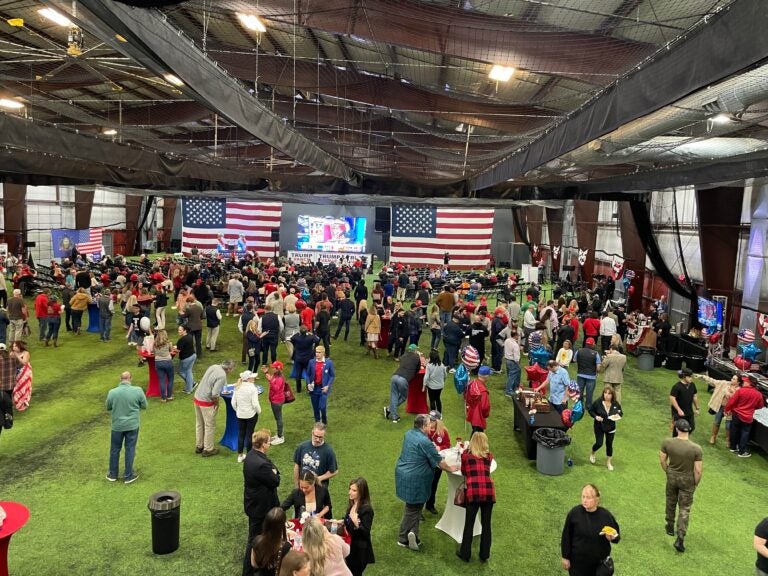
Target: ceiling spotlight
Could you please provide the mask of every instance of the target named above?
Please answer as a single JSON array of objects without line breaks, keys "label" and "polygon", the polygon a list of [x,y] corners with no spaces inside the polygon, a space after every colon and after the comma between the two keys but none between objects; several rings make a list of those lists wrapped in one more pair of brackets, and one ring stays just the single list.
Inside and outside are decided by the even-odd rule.
[{"label": "ceiling spotlight", "polygon": [[463,132],[465,128],[465,127],[464,123],[460,123],[453,129],[457,132]]},{"label": "ceiling spotlight", "polygon": [[183,86],[184,82],[177,76],[169,73],[164,75],[165,80],[169,82],[171,84],[175,86]]},{"label": "ceiling spotlight", "polygon": [[259,17],[253,14],[249,14],[237,13],[237,16],[243,26],[250,30],[263,33],[267,31],[265,26]]},{"label": "ceiling spotlight", "polygon": [[73,23],[66,17],[57,11],[50,8],[45,8],[38,10],[39,14],[44,17],[60,26],[73,26]]},{"label": "ceiling spotlight", "polygon": [[102,133],[103,135],[108,136],[112,136],[117,135],[117,130],[115,129],[109,128],[111,129],[104,129]]},{"label": "ceiling spotlight", "polygon": [[491,69],[489,75],[489,79],[494,80],[498,82],[505,82],[509,81],[515,72],[515,68],[511,67],[507,67],[499,65],[494,65]]},{"label": "ceiling spotlight", "polygon": [[727,124],[733,121],[733,119],[731,115],[724,113],[720,113],[710,118],[711,121],[716,124]]},{"label": "ceiling spotlight", "polygon": [[3,97],[0,101],[0,107],[11,109],[20,109],[24,107],[23,103],[16,100],[8,99]]}]

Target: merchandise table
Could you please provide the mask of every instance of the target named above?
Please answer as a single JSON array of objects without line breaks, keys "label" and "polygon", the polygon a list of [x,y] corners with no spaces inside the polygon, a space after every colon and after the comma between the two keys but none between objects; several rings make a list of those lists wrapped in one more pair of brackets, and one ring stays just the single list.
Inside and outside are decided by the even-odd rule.
[{"label": "merchandise table", "polygon": [[537,452],[537,445],[533,437],[534,431],[540,428],[553,428],[565,431],[569,429],[563,424],[561,416],[553,407],[550,413],[535,413],[533,425],[530,422],[530,416],[523,402],[514,397],[513,399],[514,409],[514,429],[522,432],[525,450],[528,459],[535,460]]},{"label": "merchandise table", "polygon": [[425,370],[421,369],[409,382],[406,409],[406,413],[413,414],[427,414],[429,410],[426,391],[422,391]]},{"label": "merchandise table", "polygon": [[[221,396],[224,400],[226,408],[226,416],[224,433],[219,443],[223,446],[228,448],[235,453],[238,447],[239,425],[236,413],[232,405],[232,396],[234,392],[234,385],[227,385],[222,389]],[[256,386],[259,395],[263,393],[263,387],[259,385]]]},{"label": "merchandise table", "polygon": [[629,352],[634,352],[640,347],[656,348],[657,341],[656,334],[650,325],[644,325],[642,326],[628,327],[626,342],[626,347]]},{"label": "merchandise table", "polygon": [[[448,486],[447,487],[447,495],[445,509],[439,521],[435,527],[452,537],[456,542],[461,543],[463,539],[463,532],[466,516],[466,509],[455,505],[454,500],[455,492],[462,484],[464,480],[460,470],[450,473],[446,473]],[[460,460],[458,454],[458,450],[454,447],[443,450],[440,453],[449,465],[460,464]],[[477,536],[481,534],[482,530],[480,520],[480,514],[477,515],[473,529],[473,536]],[[497,463],[495,459],[491,462],[491,474],[497,469]]]},{"label": "merchandise table", "polygon": [[26,506],[16,502],[2,501],[0,505],[4,510],[7,516],[0,528],[0,576],[9,576],[8,565],[8,552],[11,536],[25,525],[29,518],[30,513]]}]

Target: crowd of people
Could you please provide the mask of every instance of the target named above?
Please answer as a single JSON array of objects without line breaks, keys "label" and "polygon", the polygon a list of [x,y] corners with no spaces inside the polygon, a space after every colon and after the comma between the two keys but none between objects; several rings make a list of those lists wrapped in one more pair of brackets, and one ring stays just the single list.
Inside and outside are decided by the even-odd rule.
[{"label": "crowd of people", "polygon": [[[239,330],[241,371],[231,399],[238,418],[237,460],[244,465],[244,511],[250,522],[243,574],[360,574],[375,560],[371,539],[374,514],[367,482],[362,476],[349,481],[349,499],[337,534],[325,529],[318,520],[334,519],[328,483],[339,472],[334,451],[325,443],[329,399],[337,376],[331,348],[339,337],[359,341],[370,361],[379,361],[379,352],[397,363],[384,416],[397,424],[410,382],[422,368],[430,413],[418,415],[405,435],[395,470],[396,495],[405,503],[397,545],[420,550],[419,525],[423,509],[436,515],[435,496],[442,472],[461,474],[465,478],[466,520],[459,558],[469,562],[475,517],[480,514],[482,529],[478,558],[487,562],[492,549],[491,516],[496,496],[491,471],[493,456],[486,430],[491,411],[487,379],[506,370],[505,394],[512,398],[520,387],[524,360],[547,367],[547,378],[536,388],[559,413],[567,409],[573,388],[568,368],[575,363],[578,395],[592,419],[595,439],[588,458],[592,464],[605,445],[607,469],[612,472],[614,439],[623,410],[621,404],[627,330],[637,316],[625,312],[623,304],[611,305],[608,287],[569,301],[562,293],[544,300],[535,284],[493,307],[480,293],[480,279],[445,281],[444,270],[419,281],[415,272],[393,262],[369,288],[361,260],[327,265],[308,263],[261,263],[245,261],[145,262],[134,268],[126,261],[106,261],[99,267],[56,266],[53,270],[62,283],[59,296],[46,287],[33,299],[39,342],[58,348],[60,323],[75,337],[82,335],[83,312],[94,303],[99,314],[99,340],[110,342],[112,316],[121,313],[127,344],[154,356],[162,403],[174,400],[174,377],[180,376],[186,394],[193,394],[196,423],[196,453],[208,458],[220,452],[214,443],[219,399],[237,363],[236,358],[209,366],[198,383],[193,376],[195,363],[217,347],[220,330]],[[682,553],[693,491],[701,478],[701,450],[687,437],[694,429],[699,406],[692,375],[683,370],[670,395],[674,436],[662,445],[660,463],[667,476],[667,531],[677,536],[674,547]],[[582,504],[569,512],[562,534],[562,565],[572,575],[597,574],[609,564],[611,544],[620,541],[618,522],[599,505],[600,491],[591,483],[582,489]],[[112,436],[107,480],[117,481],[119,455],[123,449],[126,485],[139,478],[133,468],[141,411],[148,405],[143,390],[131,384],[131,373],[123,372],[120,384],[108,395],[107,408],[112,414]],[[0,345],[0,394],[2,413],[12,415],[11,393],[29,358],[23,338],[30,338],[29,313],[17,287],[7,304],[8,334],[0,311],[0,332],[15,348],[10,355]],[[723,417],[729,423],[729,449],[747,458],[746,442],[760,393],[748,382],[740,389],[738,381],[716,385],[715,418],[710,443],[714,443]],[[267,455],[271,447],[285,442],[282,407],[293,396],[291,378],[298,395],[304,381],[315,423],[310,439],[296,447],[290,485],[281,484],[281,473]],[[455,463],[445,460],[451,438],[442,420],[441,393],[448,377],[468,364],[472,366],[463,395],[472,435]],[[262,370],[276,428],[255,428],[262,410],[254,384]],[[165,312],[173,298],[179,338],[171,344]],[[286,510],[303,523],[293,532],[286,528]],[[653,311],[658,322],[666,321],[663,302]],[[423,355],[422,333],[429,331],[429,352]],[[605,381],[597,399],[593,397],[600,373]],[[508,275],[494,280],[513,287],[515,280]],[[303,553],[291,550],[298,537]],[[476,354],[476,362],[468,362],[467,354]],[[229,316],[238,322],[223,326]],[[357,321],[359,337],[351,328]]]}]

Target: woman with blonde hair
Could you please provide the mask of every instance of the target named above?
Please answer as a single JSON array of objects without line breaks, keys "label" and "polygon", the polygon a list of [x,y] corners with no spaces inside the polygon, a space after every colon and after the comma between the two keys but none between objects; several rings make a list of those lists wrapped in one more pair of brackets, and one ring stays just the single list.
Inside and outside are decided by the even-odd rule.
[{"label": "woman with blonde hair", "polygon": [[350,552],[350,547],[340,536],[330,533],[321,523],[317,517],[311,517],[306,520],[302,533],[302,545],[311,562],[311,576],[353,576],[344,559]]},{"label": "woman with blonde hair", "polygon": [[493,506],[495,502],[495,487],[490,475],[493,456],[489,449],[488,438],[484,432],[475,432],[472,436],[469,443],[469,449],[461,455],[461,472],[465,479],[466,487],[466,511],[462,542],[460,549],[456,552],[457,556],[466,562],[470,561],[474,525],[478,510],[480,511],[482,531],[480,541],[479,557],[482,562],[489,560],[492,536],[491,531],[491,518]]},{"label": "woman with blonde hair", "polygon": [[376,307],[373,303],[369,308],[367,317],[364,325],[368,347],[367,353],[370,354],[372,350],[374,358],[377,358],[377,347],[381,331],[381,320]]},{"label": "woman with blonde hair", "polygon": [[155,369],[158,377],[161,395],[161,402],[165,402],[173,399],[174,368],[172,354],[172,345],[168,337],[166,330],[161,329],[156,332],[154,348]]},{"label": "woman with blonde hair", "polygon": [[280,566],[279,576],[310,576],[311,572],[311,563],[308,555],[304,552],[294,550],[290,550],[284,557]]}]

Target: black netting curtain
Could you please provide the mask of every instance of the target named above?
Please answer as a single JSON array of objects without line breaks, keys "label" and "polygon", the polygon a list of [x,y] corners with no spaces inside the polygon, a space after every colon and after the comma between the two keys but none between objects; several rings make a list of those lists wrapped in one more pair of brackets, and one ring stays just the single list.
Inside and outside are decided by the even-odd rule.
[{"label": "black netting curtain", "polygon": [[682,284],[672,273],[665,261],[655,237],[651,222],[648,202],[644,200],[633,200],[629,203],[638,234],[642,240],[647,254],[656,272],[673,291],[689,300],[690,304],[688,326],[695,326],[698,321],[698,300],[696,292],[690,281],[686,276],[686,284]]}]

